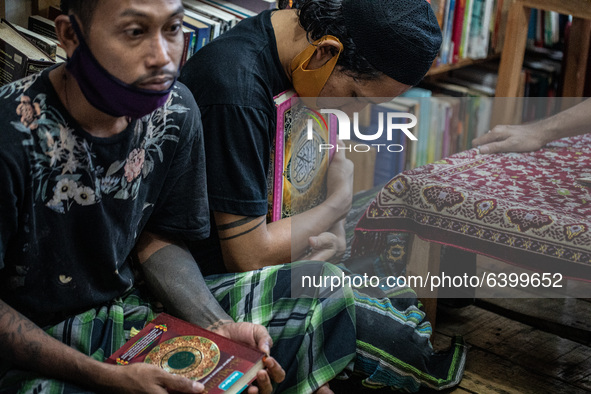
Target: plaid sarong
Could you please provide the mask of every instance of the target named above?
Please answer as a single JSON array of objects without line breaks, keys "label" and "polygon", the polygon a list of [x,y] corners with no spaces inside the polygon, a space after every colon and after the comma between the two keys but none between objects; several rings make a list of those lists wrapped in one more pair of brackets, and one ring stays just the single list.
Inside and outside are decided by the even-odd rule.
[{"label": "plaid sarong", "polygon": [[290,298],[291,283],[302,275],[342,275],[341,269],[329,263],[299,262],[290,265],[266,267],[262,269],[245,273],[219,275],[206,278],[207,284],[220,303],[236,321],[248,321],[265,325],[274,341],[272,353],[287,372],[286,380],[277,388],[280,393],[310,393],[345,370],[363,377],[363,385],[376,388],[387,386],[404,391],[417,391],[421,386],[442,389],[456,385],[462,379],[467,349],[461,338],[455,338],[448,352],[435,353],[429,340],[432,330],[430,323],[424,320],[424,314],[413,290],[406,288],[371,287],[360,289],[342,288],[332,294],[325,289],[318,289],[306,297]]},{"label": "plaid sarong", "polygon": [[[81,313],[45,330],[50,335],[62,342],[97,360],[102,361],[109,356],[129,339],[129,332],[132,328],[139,329],[143,328],[146,322],[154,319],[154,314],[150,304],[141,295],[138,290],[134,289],[123,296],[114,300],[110,304]],[[0,393],[39,394],[56,394],[85,393],[91,391],[66,383],[46,378],[36,373],[19,369],[12,369],[3,376],[0,372]]]},{"label": "plaid sarong", "polygon": [[[341,269],[331,264],[314,262],[301,262],[290,265],[266,267],[260,270],[243,273],[218,275],[206,278],[207,285],[223,307],[233,319],[261,324],[267,327],[274,342],[271,353],[286,371],[286,380],[277,386],[276,392],[302,394],[311,393],[327,382],[346,373],[363,376],[363,385],[370,387],[390,386],[405,391],[416,391],[421,385],[442,389],[457,384],[461,378],[467,349],[459,339],[446,353],[434,353],[429,340],[432,331],[429,323],[425,321],[414,292],[406,288],[384,289],[377,288],[359,289],[342,288],[331,291],[324,289],[310,289],[308,293],[295,299],[291,297],[292,279],[303,273],[317,275],[341,275]],[[155,316],[151,307],[135,291],[103,307],[83,313],[46,330],[51,336],[98,360],[103,360],[124,344],[132,327],[139,329]],[[27,371],[13,369],[0,379],[0,393],[80,393],[86,390],[65,383],[47,379]]]}]

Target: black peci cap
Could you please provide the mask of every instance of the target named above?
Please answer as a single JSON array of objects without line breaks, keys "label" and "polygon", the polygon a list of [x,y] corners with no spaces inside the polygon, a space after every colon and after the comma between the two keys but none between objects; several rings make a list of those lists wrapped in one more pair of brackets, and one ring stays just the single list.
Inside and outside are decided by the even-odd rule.
[{"label": "black peci cap", "polygon": [[441,30],[430,4],[425,0],[343,0],[342,8],[347,30],[359,51],[375,68],[399,82],[409,85],[415,85],[424,77],[438,53],[442,40]]}]

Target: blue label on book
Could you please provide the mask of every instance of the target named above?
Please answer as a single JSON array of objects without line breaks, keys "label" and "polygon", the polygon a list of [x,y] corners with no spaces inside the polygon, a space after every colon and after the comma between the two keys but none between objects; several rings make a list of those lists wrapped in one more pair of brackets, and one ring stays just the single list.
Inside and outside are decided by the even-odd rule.
[{"label": "blue label on book", "polygon": [[222,390],[224,391],[228,390],[231,386],[243,376],[243,373],[239,371],[235,371],[227,377],[218,387]]}]

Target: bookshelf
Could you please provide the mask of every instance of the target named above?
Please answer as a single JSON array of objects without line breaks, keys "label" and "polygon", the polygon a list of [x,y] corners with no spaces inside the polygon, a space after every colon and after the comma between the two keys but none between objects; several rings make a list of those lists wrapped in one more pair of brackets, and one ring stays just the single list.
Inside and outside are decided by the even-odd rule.
[{"label": "bookshelf", "polygon": [[457,63],[438,65],[439,66],[434,66],[428,71],[427,76],[442,74],[457,69],[469,66],[483,63],[487,62],[491,60],[498,59],[499,55],[500,54],[493,55],[483,59],[476,59],[466,58],[460,59]]},{"label": "bookshelf", "polygon": [[502,52],[496,93],[496,97],[518,97],[519,81],[526,45],[528,24],[532,8],[556,12],[573,16],[573,20],[567,52],[566,67],[562,72],[565,77],[562,95],[566,97],[581,97],[583,93],[588,57],[591,34],[591,0],[516,0],[510,8],[505,36],[512,39],[505,40]]},{"label": "bookshelf", "polygon": [[26,0],[26,4],[24,5],[20,2],[23,0],[0,0],[0,18],[6,18],[7,10],[18,10],[19,15],[22,14],[28,16],[30,12],[31,15],[40,14],[46,16],[47,14],[47,10],[51,4],[59,7],[60,3],[60,0]]},{"label": "bookshelf", "polygon": [[31,6],[32,13],[33,15],[38,14],[40,15],[47,16],[47,10],[49,6],[54,5],[59,7],[60,3],[60,0],[31,0],[32,5]]}]

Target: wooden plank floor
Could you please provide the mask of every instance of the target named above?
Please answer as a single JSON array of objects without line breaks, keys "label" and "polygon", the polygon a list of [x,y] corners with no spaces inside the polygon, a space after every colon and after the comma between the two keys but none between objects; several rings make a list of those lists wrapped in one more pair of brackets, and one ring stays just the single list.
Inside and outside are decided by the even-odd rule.
[{"label": "wooden plank floor", "polygon": [[[452,335],[462,335],[470,347],[463,379],[457,387],[443,391],[443,393],[463,394],[467,393],[498,394],[502,393],[529,394],[574,394],[591,392],[591,348],[587,339],[591,331],[591,301],[582,299],[498,299],[476,300],[476,304],[461,308],[450,308],[439,304],[436,329],[433,339],[435,350],[448,348]],[[375,390],[365,389],[346,381],[330,383],[335,394],[368,394],[393,392],[387,389]],[[420,394],[442,393],[430,389],[421,389]]]},{"label": "wooden plank floor", "polygon": [[[463,335],[470,347],[464,377],[458,388],[445,391],[451,393],[591,393],[591,347],[582,333],[585,321],[587,336],[591,331],[591,313],[574,318],[572,312],[591,312],[591,305],[587,300],[567,299],[496,299],[492,300],[478,300],[475,305],[457,309],[440,307],[438,311],[436,332],[434,336],[434,347],[440,349],[448,346],[450,337],[456,334]],[[560,323],[560,313],[565,313],[564,324]],[[435,393],[431,390],[422,390],[421,393]],[[560,305],[564,305],[564,311],[560,312]],[[524,307],[529,312],[522,315]],[[547,321],[555,321],[550,326]],[[527,324],[520,321],[526,319]],[[571,321],[574,328],[570,329]]]},{"label": "wooden plank floor", "polygon": [[[498,298],[477,299],[473,305],[461,308],[446,307],[440,302],[437,310],[436,329],[432,339],[435,350],[448,348],[452,335],[462,335],[470,347],[468,353],[464,377],[459,386],[442,392],[457,394],[471,393],[494,394],[501,393],[564,394],[591,393],[591,298],[523,298],[531,295],[525,292],[505,292],[497,294]],[[521,272],[519,268],[504,264],[479,256],[478,267],[488,271]],[[346,385],[330,385],[337,394],[361,393],[366,394],[377,393],[373,390],[347,387]],[[568,280],[567,289],[578,289],[577,294],[588,294],[583,297],[591,297],[591,285]],[[422,389],[419,394],[433,394],[438,392],[430,389]],[[393,391],[387,390],[377,390],[380,394]],[[502,295],[521,298],[500,298]]]}]

